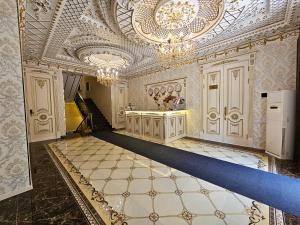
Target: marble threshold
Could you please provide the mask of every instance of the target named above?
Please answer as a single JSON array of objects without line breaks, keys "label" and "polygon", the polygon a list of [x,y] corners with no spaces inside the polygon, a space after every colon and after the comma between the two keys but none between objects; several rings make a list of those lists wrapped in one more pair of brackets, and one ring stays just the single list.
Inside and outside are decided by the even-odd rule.
[{"label": "marble threshold", "polygon": [[[265,225],[270,224],[269,217],[269,206],[263,204],[197,178],[132,152],[91,136],[60,141],[49,144],[51,154],[61,163],[107,225],[111,224],[148,225],[201,225],[246,225],[250,224]],[[232,148],[220,146],[188,139],[181,139],[168,144],[169,146],[239,164],[253,168],[268,171],[268,157],[263,153],[251,153]]]}]

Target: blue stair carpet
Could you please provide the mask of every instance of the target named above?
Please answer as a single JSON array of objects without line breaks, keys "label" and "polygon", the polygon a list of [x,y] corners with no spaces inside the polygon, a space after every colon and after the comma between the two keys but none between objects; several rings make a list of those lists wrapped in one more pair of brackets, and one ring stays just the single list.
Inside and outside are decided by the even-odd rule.
[{"label": "blue stair carpet", "polygon": [[228,162],[182,150],[150,142],[111,132],[100,132],[92,134],[98,138],[136,153],[191,175],[250,198],[293,215],[300,216],[300,180],[286,176],[274,174]]}]

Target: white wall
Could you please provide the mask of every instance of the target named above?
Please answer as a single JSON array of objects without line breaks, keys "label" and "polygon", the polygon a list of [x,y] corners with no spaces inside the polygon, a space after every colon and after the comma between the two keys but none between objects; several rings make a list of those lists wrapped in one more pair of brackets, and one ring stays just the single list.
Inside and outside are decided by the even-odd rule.
[{"label": "white wall", "polygon": [[28,190],[32,188],[29,173],[28,150],[27,146],[24,101],[22,74],[19,37],[18,22],[18,15],[16,1],[0,0],[1,17],[0,22],[0,200],[4,199]]},{"label": "white wall", "polygon": [[[253,137],[253,147],[262,149],[265,148],[266,124],[266,99],[261,98],[261,93],[271,91],[283,89],[295,89],[296,71],[296,45],[297,37],[290,37],[282,41],[279,40],[274,42],[267,43],[267,46],[258,46],[251,50],[252,52],[256,50],[255,71],[254,79],[253,102],[252,111],[253,119],[253,129],[249,131],[249,135]],[[201,130],[201,109],[200,68],[198,63],[194,63],[190,65],[185,65],[179,68],[171,69],[166,71],[145,75],[135,78],[129,80],[129,103],[132,103],[136,105],[136,109],[147,109],[145,98],[145,85],[153,83],[187,77],[186,95],[187,107],[190,111],[187,121],[187,134],[190,136],[199,138]]]}]

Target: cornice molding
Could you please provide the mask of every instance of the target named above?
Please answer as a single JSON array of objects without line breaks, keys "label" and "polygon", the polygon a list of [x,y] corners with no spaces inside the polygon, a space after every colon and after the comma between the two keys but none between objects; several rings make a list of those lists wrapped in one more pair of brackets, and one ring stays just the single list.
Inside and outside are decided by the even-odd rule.
[{"label": "cornice molding", "polygon": [[180,62],[176,63],[172,63],[151,68],[143,70],[131,75],[127,75],[128,79],[132,79],[143,76],[176,68],[189,64],[197,63],[201,65],[201,64],[205,64],[214,61],[218,61],[223,59],[227,59],[236,56],[243,55],[247,53],[255,52],[255,46],[262,46],[267,45],[267,43],[279,40],[282,41],[287,38],[300,36],[300,30],[294,30],[289,32],[277,35],[267,38],[262,38],[258,40],[250,42],[231,48],[216,52],[210,54]]}]

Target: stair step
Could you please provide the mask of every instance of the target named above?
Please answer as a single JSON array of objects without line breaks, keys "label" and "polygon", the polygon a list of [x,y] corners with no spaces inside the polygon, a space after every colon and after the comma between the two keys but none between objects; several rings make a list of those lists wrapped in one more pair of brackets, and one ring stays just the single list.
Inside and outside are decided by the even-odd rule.
[{"label": "stair step", "polygon": [[86,99],[84,100],[85,104],[79,104],[81,109],[85,114],[92,113],[93,115],[93,131],[108,130],[112,131],[112,127],[93,101],[92,99]]}]

